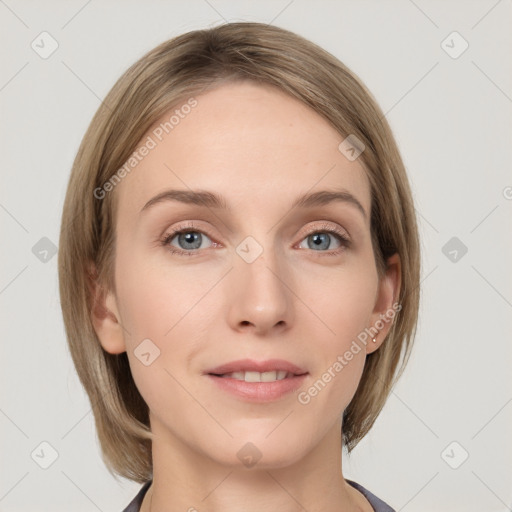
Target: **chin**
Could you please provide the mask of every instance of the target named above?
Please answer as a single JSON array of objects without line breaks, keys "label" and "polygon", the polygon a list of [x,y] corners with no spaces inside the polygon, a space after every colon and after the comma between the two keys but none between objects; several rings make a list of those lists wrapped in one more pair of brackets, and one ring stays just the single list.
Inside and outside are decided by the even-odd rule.
[{"label": "chin", "polygon": [[[255,433],[254,431],[245,436],[235,436],[235,438],[228,441],[226,449],[221,455],[222,463],[231,466],[250,469],[277,469],[287,467],[295,463],[304,456],[304,451],[298,451],[296,446],[300,446],[304,448],[304,444],[295,436],[284,430],[280,433],[274,432],[268,435],[277,426],[274,421],[272,429],[266,429],[262,432]],[[226,452],[234,455],[226,460],[225,458]]]}]

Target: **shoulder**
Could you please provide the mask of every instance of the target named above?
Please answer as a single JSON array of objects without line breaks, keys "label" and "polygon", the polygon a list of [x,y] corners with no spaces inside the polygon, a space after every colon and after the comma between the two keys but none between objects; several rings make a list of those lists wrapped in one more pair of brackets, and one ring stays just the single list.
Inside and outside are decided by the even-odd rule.
[{"label": "shoulder", "polygon": [[142,504],[143,499],[151,484],[153,480],[148,480],[143,486],[138,493],[128,505],[122,512],[139,512]]},{"label": "shoulder", "polygon": [[356,482],[345,478],[345,481],[364,495],[373,508],[375,512],[397,512],[387,504],[364,487]]}]

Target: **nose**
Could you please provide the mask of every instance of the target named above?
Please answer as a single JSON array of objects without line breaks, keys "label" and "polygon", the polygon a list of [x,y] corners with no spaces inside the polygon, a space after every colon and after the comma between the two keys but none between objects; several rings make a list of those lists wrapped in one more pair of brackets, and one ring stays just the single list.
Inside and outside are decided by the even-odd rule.
[{"label": "nose", "polygon": [[250,263],[236,256],[233,269],[230,273],[226,299],[229,305],[228,312],[228,321],[233,329],[241,331],[251,331],[255,334],[262,335],[269,334],[273,330],[283,331],[291,327],[293,319],[293,295],[289,282],[290,278],[289,273],[284,271],[284,264],[279,265],[275,257],[271,257],[264,251],[257,259]]}]

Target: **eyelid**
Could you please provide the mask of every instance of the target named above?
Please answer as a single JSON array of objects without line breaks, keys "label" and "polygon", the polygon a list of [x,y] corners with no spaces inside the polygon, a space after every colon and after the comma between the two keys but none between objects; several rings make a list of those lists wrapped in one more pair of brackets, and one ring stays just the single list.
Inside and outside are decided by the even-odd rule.
[{"label": "eyelid", "polygon": [[[183,223],[181,223],[170,229],[166,229],[162,235],[159,239],[161,243],[165,243],[173,239],[177,235],[184,232],[198,232],[212,240],[213,243],[217,245],[222,245],[213,238],[210,234],[208,234],[207,230],[199,228],[193,221],[186,221]],[[196,249],[191,251],[183,251],[189,253],[194,253],[194,251],[205,250],[203,249]]]},{"label": "eyelid", "polygon": [[346,229],[341,228],[336,224],[330,221],[322,220],[320,226],[316,226],[313,228],[305,228],[304,233],[300,236],[302,236],[301,241],[306,236],[319,232],[327,231],[328,232],[334,232],[340,236],[350,242],[350,237]]},{"label": "eyelid", "polygon": [[[160,238],[160,243],[165,246],[171,253],[175,253],[181,255],[194,255],[198,253],[203,252],[208,249],[195,249],[187,251],[180,249],[170,245],[170,241],[178,235],[184,232],[197,232],[208,237],[213,242],[212,246],[221,247],[223,246],[218,242],[204,230],[195,225],[193,221],[187,221],[169,230],[166,230]],[[316,251],[319,255],[323,254],[327,255],[338,254],[345,248],[349,247],[352,243],[347,231],[332,222],[323,220],[321,225],[313,228],[304,228],[301,232],[299,244],[307,237],[320,232],[325,232],[337,235],[342,247],[334,250],[322,251]]]},{"label": "eyelid", "polygon": [[[303,228],[300,236],[304,237],[323,230],[333,231],[342,236],[350,240],[350,237],[347,231],[331,221],[321,220],[320,226],[316,226],[313,228]],[[175,235],[182,231],[188,230],[192,231],[196,231],[209,237],[209,238],[213,238],[208,232],[195,225],[193,221],[186,221],[182,224],[179,224],[170,230],[168,230],[161,236],[166,237],[171,234]]]}]

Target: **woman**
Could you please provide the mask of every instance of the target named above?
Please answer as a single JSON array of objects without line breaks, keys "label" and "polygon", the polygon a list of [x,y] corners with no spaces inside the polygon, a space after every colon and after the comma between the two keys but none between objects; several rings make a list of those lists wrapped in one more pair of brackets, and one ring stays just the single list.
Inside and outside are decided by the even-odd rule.
[{"label": "woman", "polygon": [[111,473],[145,484],[124,512],[178,510],[390,511],[394,510],[360,484],[342,477],[342,447],[350,452],[371,428],[408,360],[415,334],[419,300],[420,252],[413,200],[404,167],[388,124],[368,90],[341,62],[314,44],[284,29],[256,23],[229,23],[212,29],[190,32],[162,44],[136,62],[112,88],[93,119],[75,159],[65,201],[59,251],[60,294],[67,336],[76,369],[91,401],[104,460]]}]

